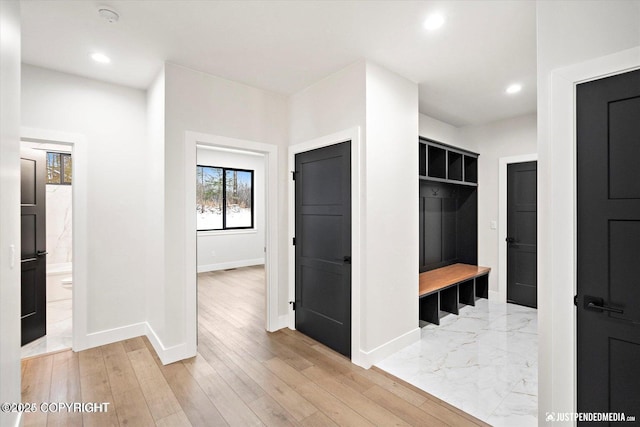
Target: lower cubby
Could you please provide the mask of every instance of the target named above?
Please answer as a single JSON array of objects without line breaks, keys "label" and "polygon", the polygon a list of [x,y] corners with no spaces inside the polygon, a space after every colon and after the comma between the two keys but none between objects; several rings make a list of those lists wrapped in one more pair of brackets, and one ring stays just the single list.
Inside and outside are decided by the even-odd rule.
[{"label": "lower cubby", "polygon": [[449,285],[420,296],[419,303],[419,319],[423,321],[438,325],[440,324],[441,312],[458,315],[460,307],[466,305],[475,306],[475,302],[477,298],[488,298],[488,273],[480,276]]}]

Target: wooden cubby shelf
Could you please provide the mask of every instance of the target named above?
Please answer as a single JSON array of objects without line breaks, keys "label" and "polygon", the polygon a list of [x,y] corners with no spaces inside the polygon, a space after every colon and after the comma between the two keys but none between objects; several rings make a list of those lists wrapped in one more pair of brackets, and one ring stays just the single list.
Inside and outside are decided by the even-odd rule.
[{"label": "wooden cubby shelf", "polygon": [[474,305],[477,298],[488,298],[488,276],[491,268],[458,263],[419,274],[419,294],[420,302],[419,306],[420,320],[439,325],[440,323],[441,312],[459,314],[459,308],[463,305]]}]

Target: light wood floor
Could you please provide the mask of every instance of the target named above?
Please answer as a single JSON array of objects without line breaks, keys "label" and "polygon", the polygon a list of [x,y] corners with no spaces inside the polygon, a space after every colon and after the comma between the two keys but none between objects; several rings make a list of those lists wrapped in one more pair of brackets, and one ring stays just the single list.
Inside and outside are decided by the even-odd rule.
[{"label": "light wood floor", "polygon": [[197,357],[165,366],[161,364],[148,340],[141,337],[76,353],[66,351],[24,360],[22,364],[22,402],[111,402],[107,413],[25,413],[24,426],[224,426],[228,425],[247,426],[259,425],[276,426],[394,426],[398,425],[429,426],[473,426],[486,424],[422,391],[375,368],[365,370],[354,365],[347,359],[302,334],[287,329],[272,333],[264,332],[264,271],[262,266],[200,274],[199,279],[199,341]]}]

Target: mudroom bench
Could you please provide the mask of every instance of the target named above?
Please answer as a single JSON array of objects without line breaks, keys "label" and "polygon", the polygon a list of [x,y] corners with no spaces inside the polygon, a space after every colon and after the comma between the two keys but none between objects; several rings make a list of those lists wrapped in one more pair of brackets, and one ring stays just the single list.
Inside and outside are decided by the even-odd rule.
[{"label": "mudroom bench", "polygon": [[419,306],[420,320],[440,325],[440,310],[458,315],[460,306],[465,304],[474,306],[476,298],[488,298],[488,276],[491,268],[458,263],[444,267],[420,273],[419,278]]}]

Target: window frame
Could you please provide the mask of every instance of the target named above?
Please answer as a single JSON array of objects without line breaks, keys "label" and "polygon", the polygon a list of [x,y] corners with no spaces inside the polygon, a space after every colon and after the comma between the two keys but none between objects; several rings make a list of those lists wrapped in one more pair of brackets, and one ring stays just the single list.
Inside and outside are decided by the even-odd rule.
[{"label": "window frame", "polygon": [[[255,192],[254,188],[255,174],[255,170],[228,167],[212,166],[210,165],[196,164],[196,178],[197,176],[197,168],[222,169],[222,228],[210,228],[202,229],[198,228],[196,220],[196,232],[216,232],[232,230],[249,230],[254,229],[255,222],[254,217],[255,212],[254,208]],[[226,181],[227,171],[246,172],[250,173],[251,179],[251,213],[250,217],[251,221],[249,226],[231,227],[226,226],[226,215],[227,206],[226,202],[227,198],[226,194],[227,180]]]},{"label": "window frame", "polygon": [[65,162],[64,157],[72,161],[72,153],[57,151],[46,151],[46,167],[48,170],[49,164],[49,155],[52,154],[58,156],[59,168],[59,182],[48,182],[48,176],[45,185],[72,185],[73,179],[73,168],[71,174],[71,181],[65,181],[64,175],[64,168]]}]

